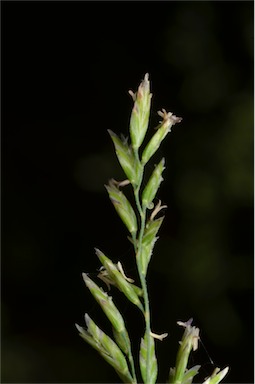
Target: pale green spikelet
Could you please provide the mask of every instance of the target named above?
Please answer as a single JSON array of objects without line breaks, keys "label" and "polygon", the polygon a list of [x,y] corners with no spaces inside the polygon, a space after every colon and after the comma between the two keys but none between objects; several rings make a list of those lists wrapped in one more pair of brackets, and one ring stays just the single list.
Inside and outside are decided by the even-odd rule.
[{"label": "pale green spikelet", "polygon": [[158,149],[160,145],[166,136],[171,130],[171,128],[174,124],[179,123],[182,119],[179,117],[174,116],[171,112],[167,113],[163,108],[163,112],[159,111],[158,113],[162,118],[163,116],[163,120],[161,123],[157,128],[157,130],[149,142],[146,146],[142,154],[142,164],[146,164],[153,155]]},{"label": "pale green spikelet", "polygon": [[108,130],[109,133],[111,137],[115,147],[115,151],[120,164],[127,177],[132,184],[135,185],[138,183],[140,167],[140,165],[135,158],[134,153],[132,147],[128,146],[127,139],[122,139],[118,137],[115,133],[110,130]]},{"label": "pale green spikelet", "polygon": [[101,289],[89,278],[87,274],[83,273],[83,278],[86,285],[92,294],[93,296],[101,307],[105,314],[108,318],[117,332],[122,332],[125,328],[125,324],[122,316],[117,308],[113,302],[112,298],[105,292]]},{"label": "pale green spikelet", "polygon": [[142,193],[142,202],[143,206],[148,207],[149,207],[151,203],[155,197],[158,190],[161,182],[163,181],[162,174],[164,169],[165,159],[163,158],[160,162],[155,168],[149,180]]},{"label": "pale green spikelet", "polygon": [[150,334],[148,338],[147,332],[146,334],[145,332],[144,338],[141,339],[140,352],[139,356],[141,373],[144,383],[148,384],[152,384],[156,383],[157,376],[158,372],[157,361],[155,354],[155,348],[154,339]]},{"label": "pale green spikelet", "polygon": [[130,134],[132,146],[135,150],[140,147],[144,139],[148,126],[150,112],[151,100],[152,95],[150,92],[149,74],[146,74],[138,89],[137,93],[135,94],[131,91],[129,91],[134,101],[134,104],[130,120]]},{"label": "pale green spikelet", "polygon": [[221,368],[215,368],[215,369],[211,376],[204,381],[203,384],[217,384],[221,381],[222,381],[224,377],[225,377],[229,370],[229,367],[227,367],[222,370],[219,369]]},{"label": "pale green spikelet", "polygon": [[134,237],[137,231],[137,222],[136,215],[130,203],[124,194],[118,187],[116,182],[113,178],[109,182],[109,184],[105,186],[108,192],[110,199],[112,202],[118,214],[123,222],[126,226],[130,233],[131,233]]},{"label": "pale green spikelet", "polygon": [[[85,329],[81,327],[77,324],[75,324],[76,327],[78,331],[80,336],[87,342],[95,349],[100,353],[102,353],[106,354],[106,353],[102,348],[96,341]],[[107,355],[108,357],[108,354]]]},{"label": "pale green spikelet", "polygon": [[102,346],[105,350],[114,360],[116,364],[116,368],[121,372],[123,373],[123,374],[128,372],[128,369],[126,360],[124,356],[119,348],[114,341],[101,330],[94,322],[89,316],[88,314],[85,314],[85,320],[88,330],[88,331],[91,335],[96,341],[98,343],[102,345]]},{"label": "pale green spikelet", "polygon": [[[196,327],[191,325],[192,323],[192,318],[186,322],[177,321],[177,324],[185,328],[184,332],[178,351],[176,361],[176,367],[170,369],[169,379],[168,383],[173,384],[191,384],[194,377],[198,373],[200,366],[198,365],[188,370],[187,367],[189,356],[192,350],[196,351],[198,347],[199,337],[199,329]],[[220,371],[219,367],[215,369],[211,376],[206,379],[202,384],[217,384],[224,378],[227,373],[229,368],[227,367],[221,371]]]},{"label": "pale green spikelet", "polygon": [[134,381],[129,371],[127,363],[125,358],[121,351],[115,342],[100,329],[86,313],[85,316],[85,321],[88,328],[87,331],[83,328],[76,324],[76,328],[77,328],[81,337],[100,353],[100,354],[116,371],[120,377],[125,378],[125,381],[129,383],[133,383]]},{"label": "pale green spikelet", "polygon": [[140,268],[143,275],[145,276],[147,271],[148,265],[150,261],[152,254],[153,249],[158,237],[156,236],[159,229],[163,221],[164,217],[161,217],[155,220],[150,220],[147,222],[142,240],[141,252],[139,253],[137,262],[138,262]]},{"label": "pale green spikelet", "polygon": [[137,294],[131,283],[126,280],[113,262],[107,257],[98,249],[95,249],[96,253],[102,264],[108,273],[109,278],[112,282],[129,300],[130,301],[137,306],[143,311],[143,307]]},{"label": "pale green spikelet", "polygon": [[[199,365],[197,365],[189,369],[186,369],[186,370],[183,377],[183,383],[181,384],[191,384],[193,380],[193,378],[197,375],[199,370],[201,366]],[[167,382],[172,383],[173,381],[173,379],[175,375],[175,368],[170,368],[169,379],[169,381]]]},{"label": "pale green spikelet", "polygon": [[197,365],[185,371],[183,378],[183,384],[191,384],[193,380],[193,378],[197,375],[199,370],[201,366],[199,365]]},{"label": "pale green spikelet", "polygon": [[192,320],[191,319],[185,323],[183,322],[179,322],[177,323],[185,328],[185,329],[179,348],[177,355],[176,362],[175,373],[171,383],[178,384],[182,384],[184,380],[185,373],[187,368],[188,360],[192,349],[195,351],[198,347],[199,334],[199,330],[197,327],[191,326]]}]

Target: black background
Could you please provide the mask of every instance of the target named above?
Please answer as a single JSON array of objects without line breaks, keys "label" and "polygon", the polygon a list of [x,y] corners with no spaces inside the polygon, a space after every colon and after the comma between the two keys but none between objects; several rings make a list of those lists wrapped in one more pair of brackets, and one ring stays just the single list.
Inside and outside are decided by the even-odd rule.
[{"label": "black background", "polygon": [[[205,377],[213,371],[207,352],[219,367],[231,366],[225,382],[253,382],[253,2],[180,2],[12,2],[2,1],[1,6],[2,30],[2,354],[2,382],[118,382],[117,374],[77,334],[74,323],[84,324],[83,316],[86,311],[104,329],[109,330],[109,325],[82,282],[81,272],[86,271],[93,277],[100,266],[92,248],[98,247],[115,261],[121,260],[128,275],[135,276],[134,257],[126,232],[109,201],[104,186],[109,178],[123,179],[107,129],[127,134],[132,102],[127,90],[136,90],[146,71],[150,74],[153,94],[151,128],[158,124],[157,111],[163,107],[183,118],[183,122],[174,127],[154,159],[154,163],[163,156],[167,159],[164,180],[158,195],[168,207],[151,263],[148,277],[152,309],[152,323],[154,332],[169,332],[169,337],[157,346],[160,373],[157,381],[165,383],[170,366],[174,366],[177,347],[182,334],[175,321],[192,318],[201,331],[201,337],[207,351],[200,344],[199,351],[192,354],[190,365],[201,364],[201,378]],[[138,344],[143,328],[140,313],[113,291],[115,297],[127,319],[127,325]],[[151,161],[147,176],[154,167]]]}]

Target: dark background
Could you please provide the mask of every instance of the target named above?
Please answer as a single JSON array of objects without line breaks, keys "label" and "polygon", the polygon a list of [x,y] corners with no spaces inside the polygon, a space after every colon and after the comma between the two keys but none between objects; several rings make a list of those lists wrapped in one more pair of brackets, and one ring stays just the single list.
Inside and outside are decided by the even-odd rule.
[{"label": "dark background", "polygon": [[[153,95],[151,128],[158,124],[156,112],[163,107],[183,118],[183,122],[175,126],[149,167],[149,172],[160,156],[166,157],[166,168],[159,196],[168,208],[149,270],[149,279],[153,330],[158,333],[169,332],[169,336],[163,343],[157,342],[160,370],[158,381],[165,383],[170,365],[174,367],[176,350],[183,331],[176,325],[176,321],[194,318],[194,324],[201,328],[201,337],[205,347],[192,354],[190,364],[201,364],[202,379],[212,372],[208,353],[218,367],[230,366],[230,373],[224,382],[253,382],[253,2],[105,2],[5,2],[1,3],[2,33],[2,190],[2,382],[118,382],[118,377],[101,357],[77,335],[74,323],[84,324],[83,316],[86,311],[108,332],[108,323],[82,282],[81,272],[86,271],[93,277],[100,266],[93,249],[96,245],[115,261],[121,260],[129,276],[135,276],[134,256],[125,229],[109,201],[104,186],[109,178],[123,179],[107,129],[127,134],[132,102],[127,90],[136,90],[146,71],[150,74]],[[113,291],[127,320],[127,326],[133,336],[139,339],[143,326],[139,311]]]}]

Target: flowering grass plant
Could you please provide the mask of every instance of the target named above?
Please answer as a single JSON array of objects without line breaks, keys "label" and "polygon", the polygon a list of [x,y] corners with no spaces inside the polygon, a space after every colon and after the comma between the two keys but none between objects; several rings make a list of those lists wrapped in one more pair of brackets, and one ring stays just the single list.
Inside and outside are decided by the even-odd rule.
[{"label": "flowering grass plant", "polygon": [[[110,130],[108,131],[113,142],[116,154],[121,167],[125,174],[126,179],[122,181],[110,180],[106,187],[110,199],[117,213],[129,232],[128,238],[133,246],[136,265],[139,274],[140,286],[134,285],[134,280],[126,276],[124,268],[119,260],[116,264],[99,249],[95,249],[95,253],[102,265],[98,276],[106,285],[107,291],[103,289],[90,278],[88,274],[83,273],[83,279],[87,287],[105,314],[112,326],[112,335],[108,335],[96,325],[89,315],[85,314],[86,329],[76,324],[81,337],[95,349],[115,370],[123,382],[130,383],[142,382],[148,384],[156,384],[158,373],[158,364],[155,352],[155,342],[160,341],[167,337],[167,333],[159,335],[152,332],[150,306],[146,277],[153,250],[158,237],[158,233],[163,221],[162,209],[166,208],[159,199],[155,199],[163,179],[162,175],[165,168],[165,159],[161,159],[152,172],[147,183],[144,184],[144,174],[145,168],[171,129],[173,125],[180,123],[182,119],[163,109],[157,113],[162,118],[154,133],[147,143],[144,142],[148,127],[151,105],[151,98],[149,77],[146,73],[136,93],[129,91],[134,103],[130,120],[129,137],[120,137]],[[184,333],[177,354],[175,367],[170,369],[167,382],[174,384],[190,384],[199,371],[200,365],[187,369],[190,352],[198,348],[199,340],[199,329],[192,325],[192,319],[186,322],[177,322],[180,326],[184,327]],[[139,308],[144,318],[144,332],[141,336],[138,363],[135,364],[130,337],[123,317],[116,305],[113,298],[107,293],[112,285],[123,293],[127,300]],[[218,384],[227,373],[228,367],[222,370],[216,368],[211,376],[205,379],[204,384]],[[131,184],[134,197],[134,204],[130,202],[124,192],[127,184]],[[139,366],[140,373],[136,372],[136,365]]]}]

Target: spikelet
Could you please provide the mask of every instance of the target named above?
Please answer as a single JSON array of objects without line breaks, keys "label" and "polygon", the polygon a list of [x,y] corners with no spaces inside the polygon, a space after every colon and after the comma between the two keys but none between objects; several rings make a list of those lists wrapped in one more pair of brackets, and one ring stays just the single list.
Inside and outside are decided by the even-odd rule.
[{"label": "spikelet", "polygon": [[118,187],[118,183],[113,179],[111,179],[108,184],[108,185],[105,186],[108,192],[110,199],[114,206],[118,214],[123,222],[126,226],[129,231],[132,235],[135,235],[137,231],[137,221],[135,213],[130,203],[124,194]]},{"label": "spikelet", "polygon": [[163,180],[162,174],[164,169],[165,159],[163,158],[160,162],[155,168],[148,182],[143,191],[142,196],[142,203],[145,208],[149,207],[155,197],[160,185],[160,184]]},{"label": "spikelet", "polygon": [[156,381],[158,372],[156,356],[155,355],[155,351],[154,338],[150,335],[149,334],[149,339],[147,333],[145,333],[144,338],[141,339],[140,352],[139,356],[141,373],[144,383],[149,384],[154,384]]},{"label": "spikelet", "polygon": [[131,91],[129,91],[133,99],[134,104],[131,115],[130,122],[130,134],[132,146],[136,151],[140,147],[144,139],[148,126],[150,112],[151,100],[152,95],[150,92],[149,74],[146,74],[143,81],[141,83],[136,94]]},{"label": "spikelet", "polygon": [[109,277],[109,281],[111,281],[131,302],[140,308],[143,313],[143,307],[137,294],[136,291],[131,283],[127,281],[114,263],[107,257],[98,249],[95,249],[97,255],[107,272]]},{"label": "spikelet", "polygon": [[101,307],[105,314],[108,318],[112,325],[116,330],[118,332],[123,332],[125,328],[125,326],[123,318],[119,311],[113,302],[112,298],[105,292],[98,287],[88,276],[85,272],[82,275],[85,283],[88,288],[93,296]]},{"label": "spikelet", "polygon": [[132,147],[128,145],[127,140],[126,138],[122,139],[118,137],[115,133],[110,130],[108,130],[109,133],[114,144],[116,154],[120,164],[128,179],[135,186],[138,182],[139,177],[140,173],[140,165],[135,158],[134,153]]},{"label": "spikelet", "polygon": [[80,336],[94,348],[98,351],[101,356],[113,367],[121,378],[125,378],[125,381],[129,383],[133,383],[133,379],[129,371],[127,363],[125,358],[120,349],[114,341],[99,328],[89,316],[88,314],[85,314],[85,320],[87,327],[87,331],[83,328],[76,324],[76,327],[79,332]]},{"label": "spikelet", "polygon": [[167,113],[163,108],[163,112],[159,111],[158,113],[162,118],[163,116],[163,120],[157,128],[157,130],[146,146],[142,154],[142,164],[146,164],[157,150],[162,142],[166,136],[171,130],[171,128],[174,124],[179,123],[182,119],[179,117],[174,116],[171,112]]}]

